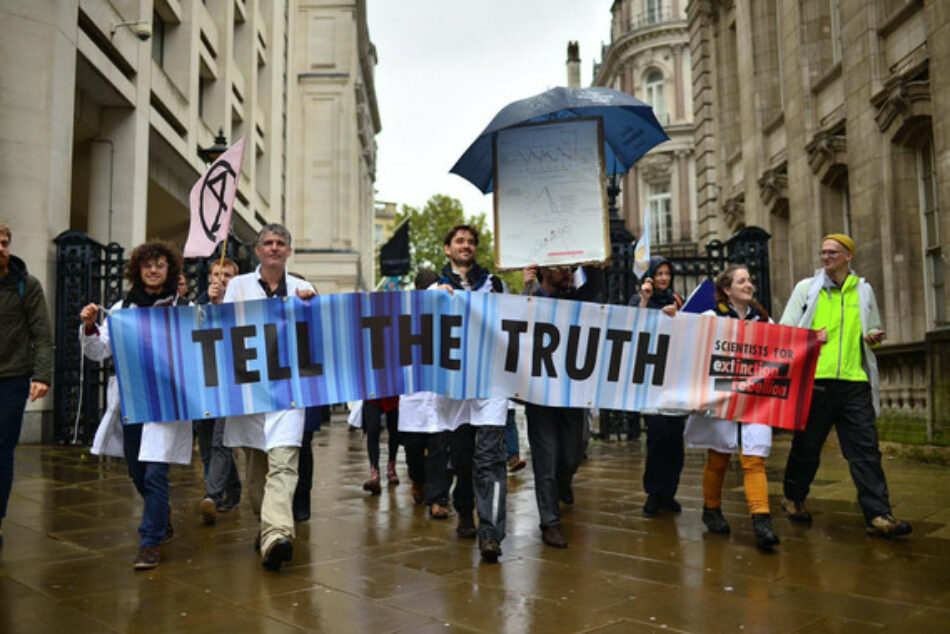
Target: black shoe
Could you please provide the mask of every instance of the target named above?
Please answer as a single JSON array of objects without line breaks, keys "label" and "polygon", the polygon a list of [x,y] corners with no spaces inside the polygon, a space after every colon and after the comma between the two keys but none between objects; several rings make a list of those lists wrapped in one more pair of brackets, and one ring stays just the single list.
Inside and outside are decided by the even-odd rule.
[{"label": "black shoe", "polygon": [[912,532],[912,528],[910,524],[904,521],[897,520],[890,514],[874,517],[865,529],[868,535],[888,538],[905,535]]},{"label": "black shoe", "polygon": [[456,532],[459,537],[465,539],[474,539],[476,536],[476,527],[472,513],[460,513],[458,516],[458,522]]},{"label": "black shoe", "polygon": [[643,507],[642,512],[643,516],[648,517],[654,517],[658,516],[660,509],[660,499],[658,495],[649,494],[646,502]]},{"label": "black shoe", "polygon": [[265,569],[276,571],[280,569],[282,563],[291,560],[293,552],[292,542],[286,538],[279,538],[272,546],[265,556],[262,564]]},{"label": "black shoe", "polygon": [[542,530],[542,540],[545,545],[563,549],[568,547],[568,543],[564,535],[559,526],[548,526]]},{"label": "black shoe", "polygon": [[720,508],[711,509],[704,506],[702,514],[702,521],[710,532],[718,534],[730,534],[730,528],[728,523],[723,516]]},{"label": "black shoe", "polygon": [[481,556],[484,561],[490,563],[495,563],[502,554],[499,542],[492,537],[480,536],[479,539],[479,547]]},{"label": "black shoe", "polygon": [[679,502],[676,501],[674,497],[670,497],[662,500],[660,506],[661,509],[664,510],[678,513],[682,511],[682,508]]},{"label": "black shoe", "polygon": [[784,497],[781,503],[782,508],[786,513],[789,519],[793,521],[807,523],[812,521],[812,517],[811,514],[805,506],[804,501],[797,502]]},{"label": "black shoe", "polygon": [[774,533],[771,524],[771,516],[767,513],[758,513],[751,516],[755,539],[755,545],[758,549],[769,552],[772,548],[780,543],[779,537]]},{"label": "black shoe", "polygon": [[305,522],[309,520],[311,516],[310,510],[300,509],[294,509],[293,514],[294,522],[296,523]]}]

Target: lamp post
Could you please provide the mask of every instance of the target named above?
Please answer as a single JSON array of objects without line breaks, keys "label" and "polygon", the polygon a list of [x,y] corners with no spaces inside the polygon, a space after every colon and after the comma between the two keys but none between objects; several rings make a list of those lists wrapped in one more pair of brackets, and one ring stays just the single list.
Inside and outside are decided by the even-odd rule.
[{"label": "lamp post", "polygon": [[207,148],[198,148],[197,152],[200,158],[207,164],[213,163],[219,157],[228,149],[227,139],[223,134],[223,128],[220,128],[214,140],[214,144]]},{"label": "lamp post", "polygon": [[634,237],[627,229],[617,207],[617,197],[621,190],[618,175],[614,174],[609,177],[607,188],[611,251],[611,260],[607,272],[607,303],[626,305],[630,298],[633,288],[633,279]]},{"label": "lamp post", "polygon": [[[609,176],[607,188],[611,251],[610,263],[606,273],[606,302],[611,304],[628,305],[633,289],[633,264],[634,254],[633,235],[626,229],[624,221],[620,216],[617,204],[617,197],[621,191],[618,174]],[[639,416],[635,413],[613,410],[600,409],[599,414],[600,425],[599,436],[605,440],[609,440],[611,434],[616,433],[619,439],[621,433],[626,433],[629,440],[639,438],[640,431]]]}]

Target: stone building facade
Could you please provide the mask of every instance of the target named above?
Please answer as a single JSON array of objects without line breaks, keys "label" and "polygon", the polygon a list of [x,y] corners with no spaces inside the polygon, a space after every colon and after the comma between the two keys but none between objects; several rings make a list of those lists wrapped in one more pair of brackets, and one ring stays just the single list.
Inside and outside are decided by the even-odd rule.
[{"label": "stone building facade", "polygon": [[616,0],[611,7],[611,42],[603,47],[601,61],[595,67],[593,84],[621,90],[651,105],[671,140],[651,150],[621,179],[620,214],[633,235],[640,235],[643,213],[650,213],[651,240],[654,250],[665,252],[689,252],[704,238],[712,237],[699,231],[695,193],[694,136],[689,36],[684,0]]},{"label": "stone building facade", "polygon": [[[229,143],[245,136],[246,149],[232,223],[233,240],[249,246],[264,222],[284,222],[295,235],[292,268],[306,275],[323,293],[372,287],[375,141],[380,125],[373,80],[376,55],[366,27],[366,0],[0,0],[0,184],[4,197],[0,218],[14,229],[13,249],[44,284],[52,312],[56,290],[55,237],[65,230],[83,231],[101,243],[116,242],[128,249],[148,238],[159,237],[183,244],[189,228],[189,191],[206,166],[197,150],[211,146],[219,128]],[[38,439],[40,408],[49,408],[52,398],[29,409],[23,439]]]},{"label": "stone building facade", "polygon": [[882,369],[882,435],[899,441],[950,443],[950,303],[948,299],[947,261],[950,239],[950,4],[939,0],[801,0],[774,2],[739,0],[692,0],[687,7],[695,124],[698,227],[701,237],[756,224],[770,232],[773,311],[780,314],[795,281],[810,275],[820,265],[817,250],[822,234],[844,231],[857,242],[854,269],[875,287],[889,339],[877,356]]}]

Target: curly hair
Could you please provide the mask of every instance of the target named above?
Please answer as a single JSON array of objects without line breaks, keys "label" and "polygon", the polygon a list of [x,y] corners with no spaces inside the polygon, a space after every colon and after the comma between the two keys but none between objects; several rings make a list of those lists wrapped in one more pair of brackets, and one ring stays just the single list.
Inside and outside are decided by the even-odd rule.
[{"label": "curly hair", "polygon": [[142,285],[140,265],[164,256],[168,263],[168,271],[163,291],[175,292],[178,285],[178,279],[183,270],[183,263],[182,256],[178,249],[170,242],[159,240],[151,240],[137,246],[132,252],[125,266],[125,279],[133,286]]}]

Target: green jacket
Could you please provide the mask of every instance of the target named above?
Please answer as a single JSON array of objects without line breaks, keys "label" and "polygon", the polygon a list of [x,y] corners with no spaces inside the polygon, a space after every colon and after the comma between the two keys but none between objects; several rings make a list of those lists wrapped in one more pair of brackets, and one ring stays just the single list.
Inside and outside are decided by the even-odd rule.
[{"label": "green jacket", "polygon": [[0,378],[22,377],[26,376],[48,385],[52,384],[54,360],[54,349],[47,307],[40,281],[28,274],[25,264],[20,258],[11,255],[8,267],[8,273],[0,279],[0,363]]},{"label": "green jacket", "polygon": [[[848,345],[835,341],[823,346],[820,361],[828,353],[836,366],[840,355],[850,355],[847,361],[849,367],[860,366],[872,388],[872,399],[876,415],[880,413],[879,390],[879,374],[873,349],[880,345],[870,346],[861,338],[874,330],[883,330],[881,319],[873,290],[867,282],[851,271],[855,281],[846,280],[845,289],[846,294],[844,305],[840,292],[836,295],[834,291],[835,286],[822,269],[818,269],[813,277],[802,280],[795,287],[783,313],[780,324],[815,329],[830,325],[816,322],[816,316],[819,316],[819,294],[824,293],[831,302],[837,301],[842,310],[842,324],[847,323],[847,336],[853,339]],[[846,297],[851,293],[857,293],[857,305]],[[853,320],[855,309],[860,323],[859,330]]]}]

